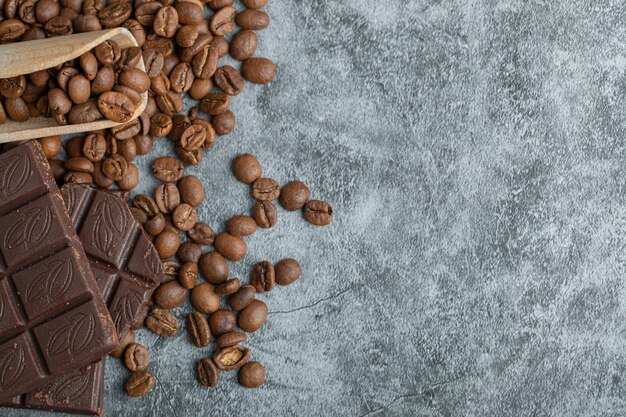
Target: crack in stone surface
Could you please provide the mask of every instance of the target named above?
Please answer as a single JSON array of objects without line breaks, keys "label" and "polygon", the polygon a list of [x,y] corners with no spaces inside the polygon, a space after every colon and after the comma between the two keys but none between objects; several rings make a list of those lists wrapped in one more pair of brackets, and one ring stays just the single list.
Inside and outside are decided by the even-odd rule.
[{"label": "crack in stone surface", "polygon": [[331,300],[339,297],[355,289],[363,286],[363,284],[358,284],[349,287],[343,290],[336,294],[319,300],[311,304],[303,306],[290,310],[269,311],[269,315],[276,314],[287,314],[307,309],[314,307],[320,304]]}]

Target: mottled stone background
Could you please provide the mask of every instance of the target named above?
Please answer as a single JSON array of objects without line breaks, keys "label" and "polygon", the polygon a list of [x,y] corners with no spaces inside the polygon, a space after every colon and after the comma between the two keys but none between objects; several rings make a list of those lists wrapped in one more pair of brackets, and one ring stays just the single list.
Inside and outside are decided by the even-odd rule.
[{"label": "mottled stone background", "polygon": [[[260,158],[267,174],[283,183],[298,178],[309,184],[315,197],[331,201],[337,213],[333,227],[309,227],[298,214],[281,212],[278,227],[253,235],[245,261],[233,266],[233,275],[247,278],[251,265],[263,259],[299,258],[306,272],[299,282],[261,297],[272,310],[267,326],[249,338],[254,358],[267,365],[267,384],[260,390],[246,390],[236,383],[236,373],[224,373],[217,389],[205,389],[196,382],[193,363],[210,352],[193,348],[184,332],[176,339],[159,339],[143,330],[138,339],[149,346],[159,385],[149,397],[133,400],[123,395],[122,384],[128,373],[116,360],[107,366],[106,416],[618,416],[626,414],[625,271],[626,222],[625,179],[626,7],[622,1],[596,0],[460,1],[271,0],[267,10],[273,19],[270,28],[260,33],[260,54],[278,62],[279,76],[271,86],[249,86],[233,105],[239,124],[235,133],[218,141],[200,166],[188,171],[203,178],[209,196],[200,215],[218,230],[231,215],[248,211],[252,205],[247,188],[232,177],[228,163],[238,153],[250,151]],[[164,139],[140,165],[144,174],[152,157],[172,152],[171,144]],[[141,190],[152,192],[155,182],[143,174]],[[0,410],[0,414],[13,417],[46,414]],[[182,319],[189,308],[176,311]]]}]

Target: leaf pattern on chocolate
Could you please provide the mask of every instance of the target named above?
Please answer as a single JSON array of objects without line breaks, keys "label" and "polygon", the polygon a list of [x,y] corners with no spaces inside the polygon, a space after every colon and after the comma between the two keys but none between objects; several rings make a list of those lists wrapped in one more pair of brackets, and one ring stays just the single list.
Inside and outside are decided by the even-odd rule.
[{"label": "leaf pattern on chocolate", "polygon": [[62,381],[52,390],[52,398],[58,402],[73,402],[79,399],[86,391],[89,385],[92,376],[86,372],[81,372],[77,374],[67,377],[63,377]]},{"label": "leaf pattern on chocolate", "polygon": [[133,324],[136,319],[136,312],[143,302],[142,297],[133,291],[129,291],[122,296],[117,298],[110,310],[118,332],[120,335],[125,329],[123,327]]},{"label": "leaf pattern on chocolate", "polygon": [[4,243],[5,247],[13,249],[23,246],[28,249],[34,247],[39,243],[46,238],[50,230],[52,222],[52,215],[50,207],[31,207],[24,212],[19,220],[12,225],[5,236]]},{"label": "leaf pattern on chocolate", "polygon": [[54,335],[49,340],[46,347],[46,351],[49,356],[55,356],[66,352],[70,354],[78,353],[91,343],[95,334],[95,320],[92,314],[77,313],[70,318],[67,324],[58,329]]},{"label": "leaf pattern on chocolate", "polygon": [[36,278],[31,282],[26,291],[25,301],[29,303],[34,303],[39,302],[42,298],[47,297],[48,299],[53,300],[65,294],[70,287],[73,279],[74,269],[73,264],[69,258],[65,260],[56,260],[49,262],[45,265],[46,269]]},{"label": "leaf pattern on chocolate", "polygon": [[95,216],[92,239],[96,247],[103,253],[108,253],[113,243],[114,233],[111,229],[110,222],[108,225],[104,213],[107,209],[105,203],[101,201],[97,205],[95,209]]},{"label": "leaf pattern on chocolate", "polygon": [[18,345],[16,347],[10,346],[0,353],[0,387],[7,388],[20,378],[24,370],[25,364],[25,354],[22,346]]},{"label": "leaf pattern on chocolate", "polygon": [[17,154],[7,158],[6,160],[0,162],[0,190],[5,197],[7,197],[21,189],[27,183],[30,173],[30,160],[27,154]]},{"label": "leaf pattern on chocolate", "polygon": [[148,244],[144,252],[143,259],[146,266],[150,273],[154,275],[158,274],[159,270],[159,267],[161,263],[160,259],[157,254],[155,249],[150,245]]},{"label": "leaf pattern on chocolate", "polygon": [[68,213],[72,218],[74,211],[77,207],[77,201],[76,192],[75,188],[71,187],[64,187],[61,191]]},{"label": "leaf pattern on chocolate", "polygon": [[104,202],[101,202],[104,208],[103,212],[105,219],[115,233],[119,235],[124,233],[127,226],[127,217],[124,209],[118,199],[113,196],[107,196],[108,204],[104,204]]},{"label": "leaf pattern on chocolate", "polygon": [[0,320],[3,318],[5,306],[4,296],[4,292],[0,287]]}]

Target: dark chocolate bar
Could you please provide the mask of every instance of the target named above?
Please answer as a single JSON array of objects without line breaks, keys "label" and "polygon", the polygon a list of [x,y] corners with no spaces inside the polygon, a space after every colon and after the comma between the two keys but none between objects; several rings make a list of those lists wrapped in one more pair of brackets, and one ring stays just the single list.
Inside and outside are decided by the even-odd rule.
[{"label": "dark chocolate bar", "polygon": [[104,357],[103,359],[83,369],[55,378],[53,382],[32,392],[16,397],[6,405],[13,408],[23,408],[79,414],[94,415],[101,416],[103,410],[102,406],[104,395]]},{"label": "dark chocolate bar", "polygon": [[129,330],[141,327],[148,311],[152,294],[158,285],[165,280],[165,276],[160,259],[153,245],[144,234],[141,226],[132,215],[126,202],[113,194],[73,184],[65,184],[61,190],[71,219],[87,254],[92,271],[98,283],[121,340]]},{"label": "dark chocolate bar", "polygon": [[66,211],[62,198],[51,174],[48,163],[37,141],[31,141],[0,155],[0,403],[8,401],[16,395],[31,391],[51,382],[53,378],[82,368],[100,359],[116,347],[117,339],[114,325],[101,296],[87,259]]}]

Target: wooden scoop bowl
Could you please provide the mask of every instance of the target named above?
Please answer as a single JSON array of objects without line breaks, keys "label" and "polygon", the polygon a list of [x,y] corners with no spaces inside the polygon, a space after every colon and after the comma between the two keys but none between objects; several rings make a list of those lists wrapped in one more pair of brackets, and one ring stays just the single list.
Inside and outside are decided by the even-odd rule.
[{"label": "wooden scoop bowl", "polygon": [[[123,27],[105,30],[50,38],[39,40],[0,45],[0,78],[5,78],[28,74],[53,67],[78,57],[91,50],[98,45],[108,40],[114,40],[123,49],[138,45],[130,32]],[[37,117],[23,122],[17,122],[7,118],[6,123],[0,125],[0,144],[10,142],[44,137],[48,136],[72,134],[110,128],[121,124],[105,119],[89,123],[79,124],[58,125],[53,118]],[[142,100],[131,119],[137,118],[146,108],[148,96],[146,91],[142,96]],[[140,59],[136,67],[145,71],[144,60]]]}]

